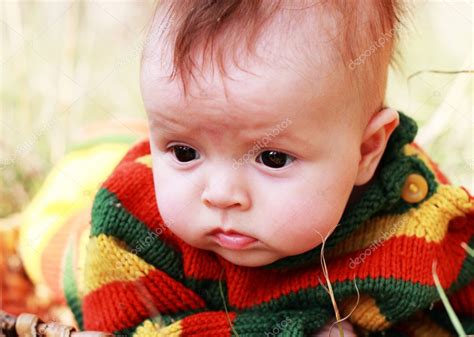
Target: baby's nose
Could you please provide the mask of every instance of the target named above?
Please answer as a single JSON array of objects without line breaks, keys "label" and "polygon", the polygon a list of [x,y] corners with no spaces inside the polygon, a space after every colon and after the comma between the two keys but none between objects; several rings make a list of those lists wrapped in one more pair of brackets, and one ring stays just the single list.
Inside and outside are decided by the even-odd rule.
[{"label": "baby's nose", "polygon": [[249,209],[251,204],[249,195],[242,183],[238,178],[228,175],[221,175],[216,176],[209,180],[201,196],[201,200],[205,206],[223,209],[234,208],[238,208],[241,210],[245,210]]}]

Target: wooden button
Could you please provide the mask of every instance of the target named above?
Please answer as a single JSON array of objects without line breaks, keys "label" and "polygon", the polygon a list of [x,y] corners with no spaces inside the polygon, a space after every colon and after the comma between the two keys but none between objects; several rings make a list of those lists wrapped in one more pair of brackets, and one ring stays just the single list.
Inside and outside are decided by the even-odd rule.
[{"label": "wooden button", "polygon": [[405,200],[406,202],[411,203],[416,203],[421,201],[425,198],[428,193],[428,184],[426,180],[422,175],[418,174],[410,174],[407,178],[404,185],[402,189],[401,198]]}]

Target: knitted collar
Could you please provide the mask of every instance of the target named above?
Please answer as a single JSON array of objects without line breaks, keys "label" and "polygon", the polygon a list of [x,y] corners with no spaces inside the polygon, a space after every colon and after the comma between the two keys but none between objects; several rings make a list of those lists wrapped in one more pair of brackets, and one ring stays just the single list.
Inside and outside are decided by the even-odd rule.
[{"label": "knitted collar", "polygon": [[[400,197],[401,191],[406,177],[411,173],[419,173],[432,179],[432,174],[418,161],[404,154],[403,147],[413,141],[417,132],[417,126],[414,120],[399,111],[400,123],[392,134],[376,171],[376,175],[358,200],[348,206],[344,212],[338,225],[325,244],[326,252],[340,242],[367,220],[380,213],[392,212],[399,213],[412,206],[405,203]],[[264,267],[266,269],[301,267],[320,259],[322,244],[313,249],[298,255],[286,257]]]}]

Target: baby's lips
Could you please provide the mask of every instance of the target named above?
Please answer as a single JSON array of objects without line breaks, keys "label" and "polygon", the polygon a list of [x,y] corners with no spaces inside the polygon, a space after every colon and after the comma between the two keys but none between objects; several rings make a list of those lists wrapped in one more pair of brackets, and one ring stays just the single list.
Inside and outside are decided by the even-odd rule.
[{"label": "baby's lips", "polygon": [[217,230],[213,232],[213,236],[217,242],[221,247],[232,249],[242,249],[247,247],[258,240],[254,238],[234,231],[227,231],[225,232],[221,230]]}]

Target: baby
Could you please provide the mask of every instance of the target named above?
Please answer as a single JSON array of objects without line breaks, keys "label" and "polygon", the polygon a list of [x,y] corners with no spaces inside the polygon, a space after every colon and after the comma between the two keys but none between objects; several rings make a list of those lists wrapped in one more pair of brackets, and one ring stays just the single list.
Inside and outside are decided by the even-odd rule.
[{"label": "baby", "polygon": [[[141,73],[142,95],[150,126],[150,140],[156,196],[162,218],[176,235],[194,247],[212,251],[234,264],[251,267],[264,266],[284,257],[300,254],[320,245],[322,238],[315,231],[326,237],[337,225],[352,193],[354,199],[373,176],[391,134],[399,123],[398,114],[394,109],[383,107],[383,103],[392,42],[388,42],[358,69],[350,70],[350,50],[360,54],[373,41],[394,29],[396,20],[395,4],[378,2],[281,2],[276,11],[272,2],[239,1],[229,2],[190,1],[186,4],[179,2],[159,6],[152,30],[152,35],[167,25],[166,33],[177,35],[176,39],[150,37],[144,52]],[[169,75],[172,70],[183,81],[170,80]],[[255,26],[262,26],[260,36],[253,36]],[[253,43],[257,46],[253,54],[245,50]],[[207,54],[198,52],[210,43]],[[170,40],[174,52],[168,54]],[[165,15],[170,8],[172,15]]]},{"label": "baby", "polygon": [[110,331],[119,335],[150,336],[326,336],[333,320],[349,316],[343,327],[346,336],[390,331],[406,336],[422,336],[421,325],[434,336],[446,336],[453,330],[440,305],[430,309],[439,300],[432,274],[433,261],[439,261],[437,274],[465,325],[472,321],[474,302],[474,262],[461,245],[474,239],[473,201],[465,189],[452,186],[427,156],[413,142],[417,124],[402,113],[384,105],[388,67],[391,62],[402,8],[397,1],[326,1],[190,0],[186,1],[159,1],[143,53],[141,72],[141,89],[150,127],[150,140],[137,145],[128,153],[98,193],[92,215],[92,229],[78,319],[88,329]]}]

